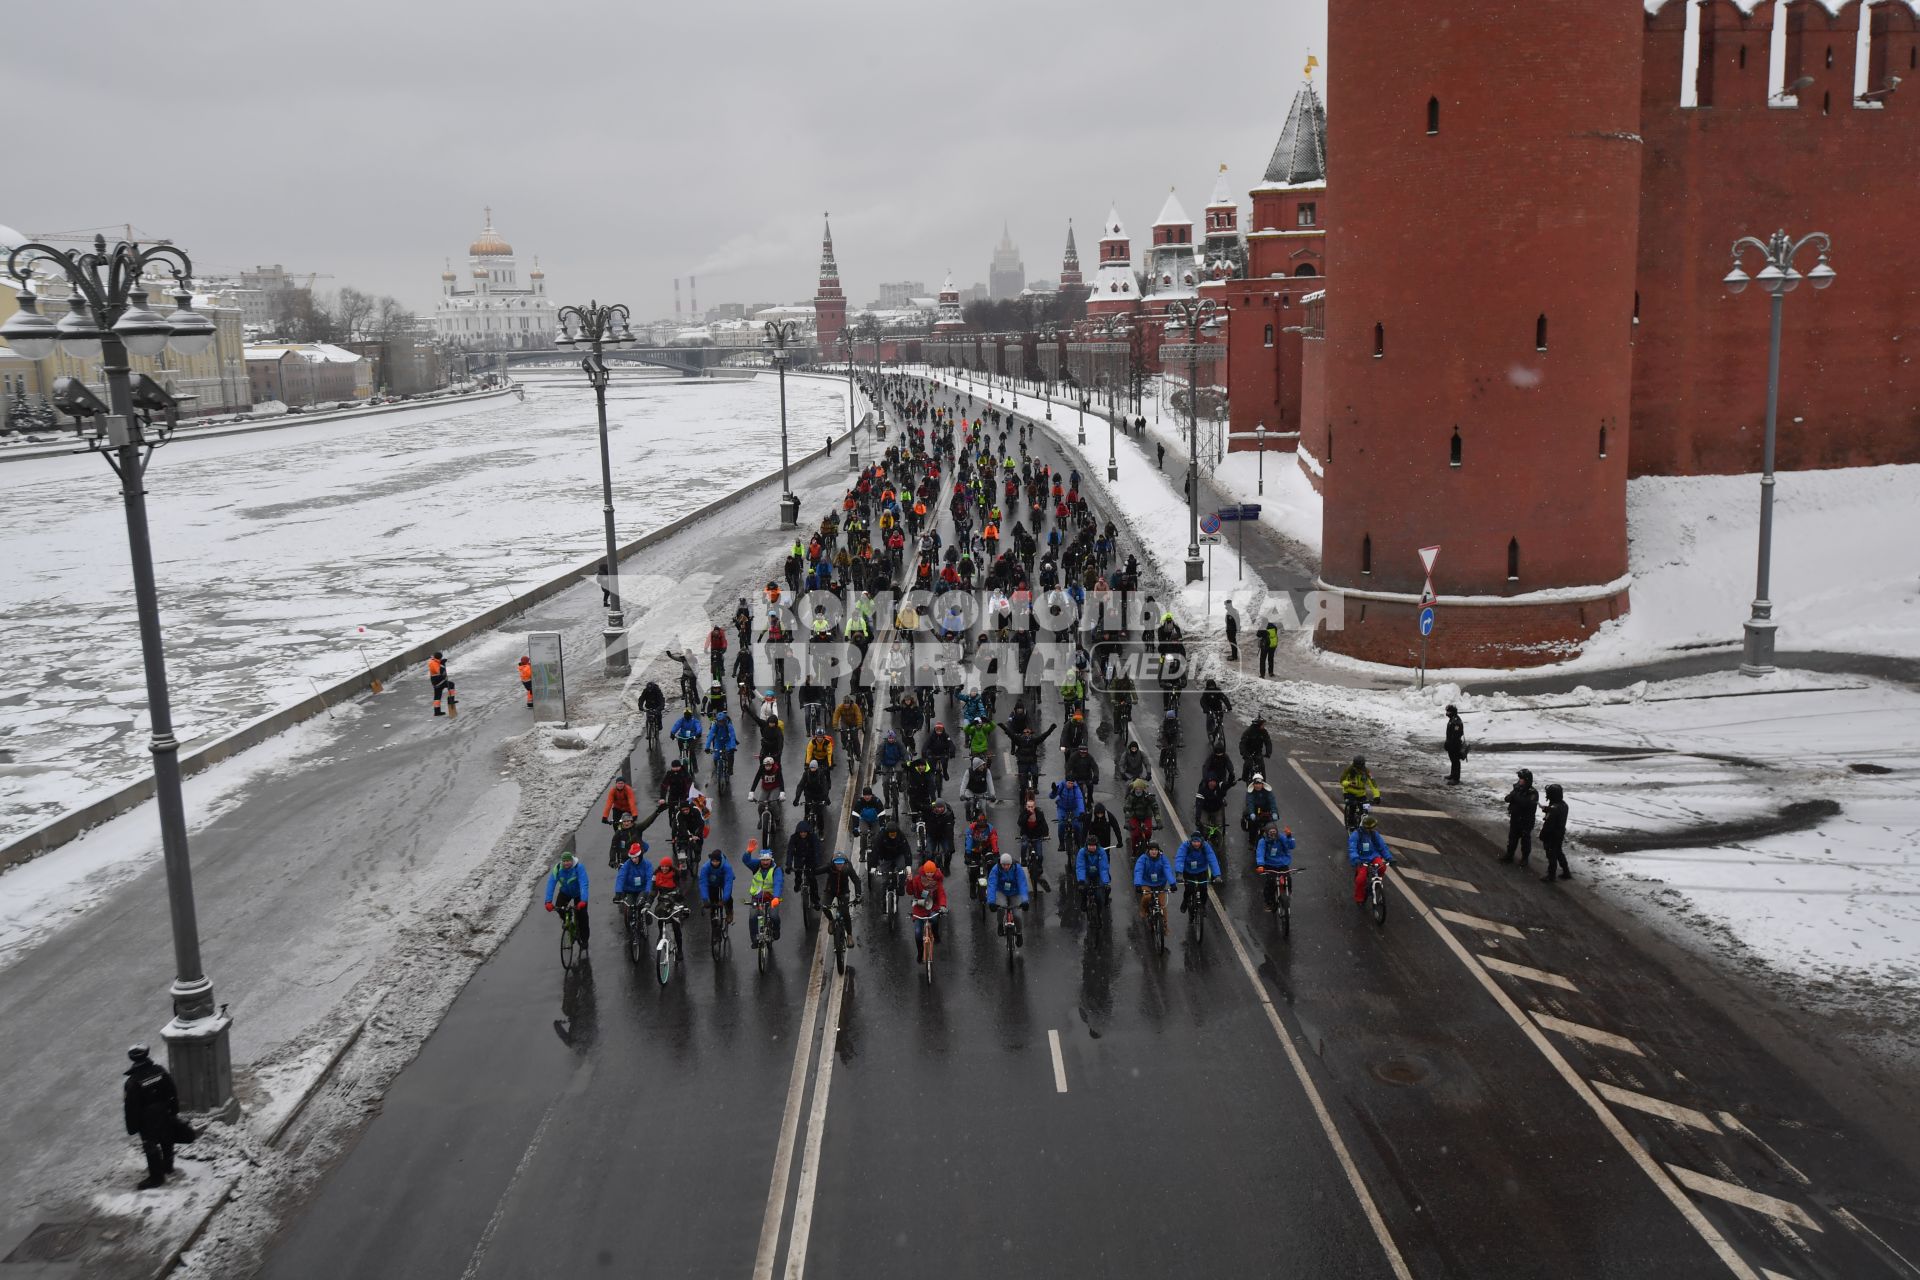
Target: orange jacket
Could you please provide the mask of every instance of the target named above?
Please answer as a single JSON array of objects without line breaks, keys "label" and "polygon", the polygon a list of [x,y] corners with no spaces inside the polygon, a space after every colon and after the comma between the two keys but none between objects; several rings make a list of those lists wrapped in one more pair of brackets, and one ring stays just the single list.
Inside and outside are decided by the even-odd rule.
[{"label": "orange jacket", "polygon": [[610,787],[603,810],[603,819],[610,817],[616,809],[637,816],[637,805],[634,793],[630,785],[623,781],[617,781]]},{"label": "orange jacket", "polygon": [[523,661],[516,665],[519,677],[523,682],[531,681],[533,674],[533,669],[531,663],[527,661]]},{"label": "orange jacket", "polygon": [[430,658],[427,665],[429,674],[431,678],[439,679],[444,673],[444,664],[439,658]]}]

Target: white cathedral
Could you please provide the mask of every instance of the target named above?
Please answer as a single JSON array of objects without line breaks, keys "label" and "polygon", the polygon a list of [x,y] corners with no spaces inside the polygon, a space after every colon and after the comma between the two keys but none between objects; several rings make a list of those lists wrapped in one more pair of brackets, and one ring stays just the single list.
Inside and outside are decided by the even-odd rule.
[{"label": "white cathedral", "polygon": [[485,226],[479,237],[469,245],[469,276],[464,286],[450,265],[443,273],[441,291],[433,318],[435,336],[456,346],[476,350],[529,349],[550,348],[556,327],[556,308],[546,295],[545,275],[536,262],[524,286],[520,283],[512,247],[494,230],[490,207],[485,210]]}]

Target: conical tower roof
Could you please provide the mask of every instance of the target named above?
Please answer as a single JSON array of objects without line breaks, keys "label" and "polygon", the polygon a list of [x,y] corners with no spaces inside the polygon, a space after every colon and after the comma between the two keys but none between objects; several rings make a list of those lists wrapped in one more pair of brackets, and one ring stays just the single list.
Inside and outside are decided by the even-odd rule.
[{"label": "conical tower roof", "polygon": [[1191,225],[1191,221],[1178,199],[1176,191],[1170,187],[1169,194],[1165,203],[1154,224],[1156,226]]},{"label": "conical tower roof", "polygon": [[1117,210],[1117,206],[1112,206],[1103,225],[1103,238],[1109,239],[1123,238],[1127,235]]},{"label": "conical tower roof", "polygon": [[1264,183],[1284,185],[1322,184],[1326,183],[1326,147],[1327,127],[1325,110],[1311,82],[1307,80],[1296,93],[1281,135],[1263,178]]},{"label": "conical tower roof", "polygon": [[1218,208],[1234,206],[1236,202],[1230,190],[1227,176],[1228,168],[1223,162],[1219,167],[1219,171],[1213,192],[1208,204],[1208,208]]}]

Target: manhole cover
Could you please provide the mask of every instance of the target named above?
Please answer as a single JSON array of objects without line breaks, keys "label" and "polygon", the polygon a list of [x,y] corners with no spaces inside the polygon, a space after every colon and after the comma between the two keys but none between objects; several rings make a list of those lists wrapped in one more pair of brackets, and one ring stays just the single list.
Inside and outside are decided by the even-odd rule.
[{"label": "manhole cover", "polygon": [[1884,775],[1889,774],[1893,771],[1888,767],[1871,763],[1853,763],[1848,766],[1853,773],[1868,775]]},{"label": "manhole cover", "polygon": [[1396,1058],[1387,1060],[1374,1066],[1372,1070],[1374,1075],[1383,1082],[1399,1086],[1408,1086],[1422,1083],[1430,1073],[1429,1065],[1416,1058]]},{"label": "manhole cover", "polygon": [[41,1223],[0,1262],[5,1264],[50,1263],[62,1262],[78,1256],[95,1236],[94,1228],[87,1222],[73,1223]]}]

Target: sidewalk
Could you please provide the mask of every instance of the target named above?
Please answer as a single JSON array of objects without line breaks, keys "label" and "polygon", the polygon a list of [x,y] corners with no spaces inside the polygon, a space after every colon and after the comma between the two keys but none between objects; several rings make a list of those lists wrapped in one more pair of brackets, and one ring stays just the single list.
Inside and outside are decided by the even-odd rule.
[{"label": "sidewalk", "polygon": [[[236,1088],[249,1120],[182,1151],[191,1178],[160,1192],[128,1195],[141,1164],[120,1123],[119,1078],[127,1043],[156,1040],[171,972],[171,937],[151,803],[7,875],[4,886],[43,908],[35,937],[0,963],[0,1016],[14,1032],[0,1043],[0,1123],[10,1154],[0,1172],[0,1257],[45,1224],[80,1224],[81,1251],[71,1258],[87,1276],[147,1276],[203,1222],[238,1172],[291,1159],[287,1179],[326,1151],[284,1155],[267,1145],[349,1038],[359,1037],[357,1078],[325,1089],[306,1107],[360,1113],[416,1051],[461,987],[525,911],[524,888],[574,827],[637,731],[630,690],[600,674],[598,585],[585,581],[500,628],[447,651],[462,699],[458,719],[432,718],[424,677],[406,676],[188,782],[195,885],[207,972],[232,1013]],[[628,561],[623,574],[638,682],[663,647],[699,642],[710,618],[770,572],[768,548],[777,544],[777,481]],[[532,629],[562,631],[573,722],[593,746],[560,751],[530,726],[513,665]],[[838,497],[848,474],[844,450],[794,472],[804,521]],[[132,845],[147,853],[72,881]]]}]

